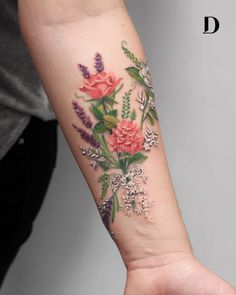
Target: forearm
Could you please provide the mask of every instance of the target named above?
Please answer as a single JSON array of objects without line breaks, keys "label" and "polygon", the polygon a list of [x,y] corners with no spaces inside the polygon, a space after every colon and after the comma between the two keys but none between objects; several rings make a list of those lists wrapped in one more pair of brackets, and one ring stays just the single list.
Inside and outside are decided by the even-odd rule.
[{"label": "forearm", "polygon": [[[60,9],[54,13],[42,8],[35,10],[34,1],[21,0],[19,7],[23,34],[41,78],[42,82],[73,153],[87,181],[98,207],[105,225],[112,235],[128,268],[145,267],[164,262],[173,253],[191,254],[190,246],[178,208],[169,173],[155,107],[152,102],[154,97],[146,69],[142,62],[145,58],[144,52],[136,32],[122,1],[109,1],[115,5],[108,5],[100,11],[94,6],[91,14],[86,10],[72,9],[64,16]],[[106,85],[94,86],[93,75],[108,75],[110,86]],[[134,134],[128,138],[126,132]],[[130,56],[129,52],[134,53],[134,57]],[[83,66],[88,67],[89,73]],[[151,131],[148,136],[148,127]],[[149,141],[151,135],[153,142]],[[131,131],[125,129],[130,127]]]}]

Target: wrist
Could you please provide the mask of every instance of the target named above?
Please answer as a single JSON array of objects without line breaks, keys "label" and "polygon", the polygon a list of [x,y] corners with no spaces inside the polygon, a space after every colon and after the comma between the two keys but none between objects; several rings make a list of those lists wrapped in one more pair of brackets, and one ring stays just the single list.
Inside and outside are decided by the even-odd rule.
[{"label": "wrist", "polygon": [[141,269],[149,269],[156,268],[168,265],[187,259],[195,259],[193,252],[188,249],[184,250],[180,250],[171,252],[168,252],[160,254],[147,257],[140,258],[135,260],[129,261],[125,264],[128,272],[129,271]]},{"label": "wrist", "polygon": [[136,269],[145,268],[147,269],[161,266],[166,265],[188,258],[195,258],[191,247],[188,241],[180,240],[160,240],[155,243],[155,247],[153,244],[149,246],[144,242],[145,246],[139,248],[135,248],[131,251],[126,251],[121,254],[125,263],[126,267],[128,271]]},{"label": "wrist", "polygon": [[156,221],[154,224],[148,224],[141,221],[137,216],[132,219],[125,219],[118,217],[116,225],[114,229],[120,238],[116,242],[124,262],[127,268],[128,269],[157,266],[161,264],[166,263],[189,256],[193,257],[193,251],[186,231],[177,207],[167,203],[158,206],[154,213]]},{"label": "wrist", "polygon": [[158,235],[158,230],[155,229],[153,232],[144,227],[142,228],[143,234],[139,233],[141,232],[140,228],[136,227],[135,234],[134,236],[131,232],[128,233],[130,237],[123,236],[122,240],[116,241],[117,245],[127,269],[128,270],[136,269],[141,268],[148,268],[157,267],[161,265],[165,265],[182,259],[189,258],[193,258],[194,256],[190,242],[187,236],[182,231],[182,236],[180,232],[170,237],[165,236],[167,235]]}]

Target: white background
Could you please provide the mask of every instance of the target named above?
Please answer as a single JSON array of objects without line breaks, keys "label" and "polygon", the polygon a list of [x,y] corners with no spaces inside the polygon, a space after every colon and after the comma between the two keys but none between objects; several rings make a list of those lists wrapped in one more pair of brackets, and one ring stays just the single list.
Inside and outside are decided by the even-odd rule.
[{"label": "white background", "polygon": [[[236,95],[236,56],[236,22],[235,18],[236,0],[158,0],[127,0],[128,8],[142,40],[152,71],[162,129],[172,175],[180,205],[196,254],[203,263],[236,286],[236,239],[235,230],[236,218],[235,214],[236,200]],[[125,269],[117,249],[101,223],[96,207],[83,178],[60,132],[58,164],[44,205],[37,219],[32,236],[20,252],[6,279],[1,295],[57,295],[80,294],[84,295],[99,294],[122,295],[125,281]],[[219,32],[213,35],[203,35],[203,19],[204,15],[212,15],[220,19],[221,27]]]}]

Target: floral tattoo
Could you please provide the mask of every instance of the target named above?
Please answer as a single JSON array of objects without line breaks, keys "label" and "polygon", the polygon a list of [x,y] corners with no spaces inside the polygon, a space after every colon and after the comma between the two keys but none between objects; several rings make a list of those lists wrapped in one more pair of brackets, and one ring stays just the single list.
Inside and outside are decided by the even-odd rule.
[{"label": "floral tattoo", "polygon": [[[110,224],[114,222],[117,212],[122,211],[126,216],[139,215],[143,215],[148,222],[153,222],[152,218],[149,214],[153,202],[145,188],[147,178],[144,173],[142,163],[148,159],[148,153],[153,148],[158,148],[158,132],[154,125],[158,118],[155,104],[155,100],[150,72],[147,61],[138,59],[126,46],[126,42],[122,41],[121,48],[131,63],[125,70],[134,81],[139,90],[138,94],[134,98],[138,104],[141,116],[141,120],[137,119],[136,110],[132,106],[131,102],[133,101],[132,95],[133,89],[126,91],[122,96],[122,105],[121,110],[117,108],[118,104],[117,96],[121,96],[121,91],[124,85],[121,78],[117,78],[114,73],[105,71],[103,59],[100,53],[95,53],[94,64],[95,72],[91,73],[86,65],[78,64],[78,67],[84,77],[83,84],[79,89],[84,95],[75,94],[76,98],[72,103],[72,107],[80,122],[80,126],[73,123],[72,125],[75,130],[80,136],[84,142],[80,147],[82,154],[90,161],[90,165],[96,170],[101,169],[102,173],[97,180],[101,184],[100,201],[96,203],[104,224],[114,239],[117,238],[110,228]],[[84,99],[89,105],[90,115],[88,115],[80,104],[78,99]]]}]

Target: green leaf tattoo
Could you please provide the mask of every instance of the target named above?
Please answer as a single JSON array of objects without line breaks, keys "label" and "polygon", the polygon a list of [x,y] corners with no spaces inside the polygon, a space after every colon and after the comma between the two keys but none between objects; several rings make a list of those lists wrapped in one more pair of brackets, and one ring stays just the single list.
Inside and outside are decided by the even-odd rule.
[{"label": "green leaf tattoo", "polygon": [[132,91],[133,90],[129,90],[127,93],[126,91],[123,97],[122,112],[122,118],[124,119],[128,119],[130,115],[130,111],[131,107],[130,98]]},{"label": "green leaf tattoo", "polygon": [[127,68],[126,69],[126,70],[130,76],[138,82],[142,84],[144,84],[144,80],[143,79],[140,75],[139,73],[139,69],[135,67],[129,67]]},{"label": "green leaf tattoo", "polygon": [[139,67],[141,63],[140,62],[138,58],[126,47],[126,43],[127,45],[126,41],[122,41],[121,46],[125,54],[135,65]]},{"label": "green leaf tattoo", "polygon": [[109,174],[105,173],[103,174],[99,177],[98,182],[102,183],[102,190],[100,198],[103,199],[104,199],[104,198],[106,195],[108,191],[109,187],[109,181],[110,179]]}]

